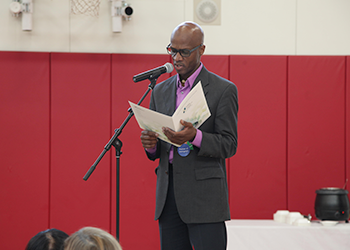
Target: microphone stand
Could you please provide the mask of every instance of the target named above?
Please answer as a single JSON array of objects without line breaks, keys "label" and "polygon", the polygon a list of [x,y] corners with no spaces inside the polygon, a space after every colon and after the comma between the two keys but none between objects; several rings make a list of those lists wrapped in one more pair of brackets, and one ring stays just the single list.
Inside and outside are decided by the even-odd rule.
[{"label": "microphone stand", "polygon": [[[119,240],[119,225],[120,203],[120,198],[119,200],[120,192],[120,159],[122,143],[118,137],[121,133],[123,129],[134,114],[131,108],[128,109],[129,114],[120,127],[116,129],[114,134],[104,148],[104,149],[92,166],[90,168],[83,178],[86,182],[90,176],[95,169],[97,165],[101,160],[106,153],[106,152],[110,150],[111,146],[114,146],[116,150],[116,207],[116,239]],[[139,101],[138,104],[139,106],[148,94],[154,87],[159,76],[157,76],[149,79],[150,83],[147,90]]]}]

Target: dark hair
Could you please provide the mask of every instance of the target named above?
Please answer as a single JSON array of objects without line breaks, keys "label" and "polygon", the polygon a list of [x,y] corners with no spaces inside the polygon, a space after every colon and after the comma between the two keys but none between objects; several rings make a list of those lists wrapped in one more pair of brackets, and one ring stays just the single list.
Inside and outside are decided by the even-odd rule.
[{"label": "dark hair", "polygon": [[69,235],[62,231],[54,228],[43,231],[40,232],[31,238],[26,247],[25,250],[62,250],[63,248],[64,241]]}]

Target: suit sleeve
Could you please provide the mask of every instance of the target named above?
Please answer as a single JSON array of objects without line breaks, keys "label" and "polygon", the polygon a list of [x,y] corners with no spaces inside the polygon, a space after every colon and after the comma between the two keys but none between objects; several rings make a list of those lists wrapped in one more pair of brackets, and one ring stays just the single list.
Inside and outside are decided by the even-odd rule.
[{"label": "suit sleeve", "polygon": [[202,142],[201,147],[198,153],[198,156],[211,157],[224,159],[232,156],[236,153],[237,147],[237,133],[238,95],[236,86],[233,84],[229,84],[221,93],[219,97],[218,103],[216,107],[214,121],[214,131],[202,131]]}]

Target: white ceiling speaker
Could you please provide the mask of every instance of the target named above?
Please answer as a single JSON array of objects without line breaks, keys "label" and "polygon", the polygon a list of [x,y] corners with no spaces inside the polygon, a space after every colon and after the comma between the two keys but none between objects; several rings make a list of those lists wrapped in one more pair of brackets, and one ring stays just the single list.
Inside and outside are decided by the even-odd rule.
[{"label": "white ceiling speaker", "polygon": [[21,14],[22,18],[22,30],[27,31],[31,31],[32,29],[32,22],[33,4],[33,0],[12,0],[12,2],[10,4],[10,11],[14,17],[19,17]]},{"label": "white ceiling speaker", "polygon": [[14,1],[10,3],[10,10],[13,14],[14,16],[18,16],[22,11],[22,7],[21,3],[17,2],[18,1]]},{"label": "white ceiling speaker", "polygon": [[208,25],[212,24],[216,24],[216,25],[220,24],[220,12],[221,4],[220,0],[204,0],[198,1],[194,1],[195,7],[194,5],[195,22],[197,22],[200,24],[204,24]]},{"label": "white ceiling speaker", "polygon": [[112,7],[112,28],[113,32],[122,32],[122,22],[123,20],[130,21],[133,13],[133,8],[127,3],[123,0],[111,0],[112,4],[111,9]]}]

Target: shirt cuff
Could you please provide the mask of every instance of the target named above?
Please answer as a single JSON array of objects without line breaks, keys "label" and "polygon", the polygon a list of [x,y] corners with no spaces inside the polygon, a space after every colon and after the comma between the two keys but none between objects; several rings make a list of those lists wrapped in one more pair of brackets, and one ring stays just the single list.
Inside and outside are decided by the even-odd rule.
[{"label": "shirt cuff", "polygon": [[192,144],[193,145],[199,148],[201,147],[202,137],[202,131],[198,129],[197,128],[197,132],[195,137],[193,141],[191,142]]},{"label": "shirt cuff", "polygon": [[156,146],[152,148],[147,148],[145,149],[149,154],[154,155],[155,155],[157,148],[157,146]]}]

